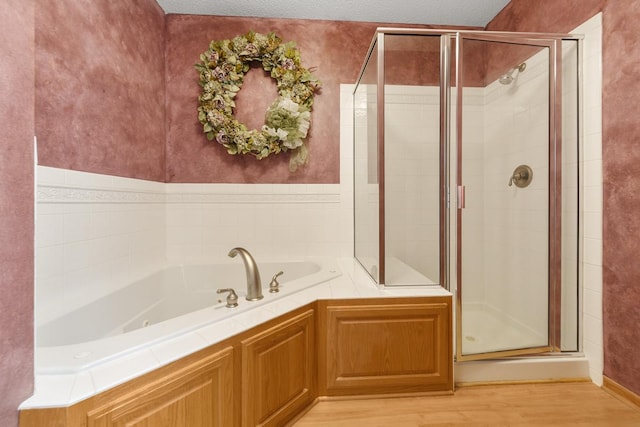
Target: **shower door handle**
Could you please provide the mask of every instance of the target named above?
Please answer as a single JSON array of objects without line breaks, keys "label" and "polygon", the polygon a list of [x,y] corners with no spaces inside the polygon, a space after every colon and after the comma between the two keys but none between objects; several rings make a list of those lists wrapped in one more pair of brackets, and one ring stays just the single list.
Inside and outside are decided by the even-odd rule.
[{"label": "shower door handle", "polygon": [[458,209],[464,209],[465,207],[465,186],[459,185],[457,187],[457,205]]}]

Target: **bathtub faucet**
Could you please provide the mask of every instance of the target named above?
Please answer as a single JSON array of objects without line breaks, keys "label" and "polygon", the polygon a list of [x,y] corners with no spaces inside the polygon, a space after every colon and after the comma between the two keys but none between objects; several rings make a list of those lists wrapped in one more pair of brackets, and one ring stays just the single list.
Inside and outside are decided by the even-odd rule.
[{"label": "bathtub faucet", "polygon": [[248,251],[241,247],[235,247],[227,255],[232,258],[239,254],[245,266],[247,281],[247,294],[246,299],[250,301],[259,300],[263,298],[260,275],[258,267],[254,259]]}]

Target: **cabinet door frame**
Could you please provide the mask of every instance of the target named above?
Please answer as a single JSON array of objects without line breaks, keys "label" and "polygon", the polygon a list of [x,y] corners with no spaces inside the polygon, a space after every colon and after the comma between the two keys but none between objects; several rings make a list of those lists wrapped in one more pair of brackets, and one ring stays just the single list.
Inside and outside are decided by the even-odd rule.
[{"label": "cabinet door frame", "polygon": [[[144,423],[163,411],[171,412],[184,423],[190,422],[185,419],[179,418],[197,413],[205,412],[203,424],[197,423],[193,427],[224,427],[234,425],[233,400],[233,347],[228,347],[222,350],[181,368],[175,372],[139,387],[133,387],[120,397],[87,413],[87,427],[120,426]],[[196,403],[190,406],[189,397],[197,395]],[[209,402],[203,402],[202,394],[210,394]]]},{"label": "cabinet door frame", "polygon": [[[242,373],[241,400],[243,426],[279,426],[294,418],[305,408],[311,405],[317,397],[315,339],[315,310],[313,307],[287,320],[254,335],[241,342]],[[269,412],[262,411],[268,400],[277,401],[278,405]],[[293,366],[288,366],[279,358],[287,357]],[[292,375],[297,371],[301,371],[302,379]],[[291,391],[297,386],[298,390]]]},{"label": "cabinet door frame", "polygon": [[[378,300],[374,302],[363,300],[323,301],[319,311],[322,315],[319,319],[319,381],[320,395],[335,396],[445,392],[453,392],[453,361],[451,297],[424,301],[414,300],[390,301]],[[391,355],[418,351],[430,360],[408,356],[403,360],[401,369],[382,354],[375,354],[375,349],[383,349]],[[366,359],[369,366],[358,366],[357,361]]]}]

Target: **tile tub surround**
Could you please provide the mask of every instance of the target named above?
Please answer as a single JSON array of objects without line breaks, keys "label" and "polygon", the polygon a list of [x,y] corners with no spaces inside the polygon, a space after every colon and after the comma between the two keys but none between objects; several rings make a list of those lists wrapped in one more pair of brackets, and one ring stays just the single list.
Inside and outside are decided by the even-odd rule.
[{"label": "tile tub surround", "polygon": [[112,292],[158,269],[165,264],[165,239],[164,184],[155,182],[44,167],[37,168],[36,243],[36,324],[43,323]]},{"label": "tile tub surround", "polygon": [[208,263],[227,258],[228,251],[235,246],[247,247],[256,259],[304,256],[349,256],[352,245],[352,223],[349,180],[345,185],[323,184],[262,185],[258,184],[169,184],[44,167],[38,167],[36,239],[36,323],[40,324],[110,293],[159,269],[168,263]]},{"label": "tile tub surround", "polygon": [[166,191],[166,257],[171,262],[183,262],[190,259],[209,259],[225,257],[230,248],[237,246],[246,247],[257,258],[275,256],[285,257],[299,255],[346,256],[350,255],[352,227],[351,208],[348,186],[333,184],[298,184],[280,185],[258,184],[167,184]]},{"label": "tile tub surround", "polygon": [[179,336],[133,351],[125,356],[91,368],[86,371],[72,374],[64,374],[36,375],[36,393],[21,405],[21,409],[25,409],[68,406],[96,394],[176,360],[302,306],[319,299],[367,298],[381,298],[415,296],[446,296],[450,294],[439,286],[396,289],[379,289],[353,259],[337,259],[337,265],[343,274],[336,278],[262,305],[216,323],[206,325]]}]

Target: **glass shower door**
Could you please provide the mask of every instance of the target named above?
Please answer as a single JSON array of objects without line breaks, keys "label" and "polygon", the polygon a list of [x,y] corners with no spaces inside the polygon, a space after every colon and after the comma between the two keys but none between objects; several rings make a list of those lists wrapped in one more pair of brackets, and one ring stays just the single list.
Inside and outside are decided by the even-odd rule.
[{"label": "glass shower door", "polygon": [[549,268],[554,263],[558,230],[556,220],[557,205],[555,167],[557,146],[555,108],[556,83],[555,78],[556,50],[555,41],[472,34],[460,34],[458,40],[457,113],[456,141],[457,161],[456,181],[457,189],[456,231],[457,245],[457,332],[456,351],[458,361],[544,352],[552,349],[551,312],[555,275],[556,268]]}]

